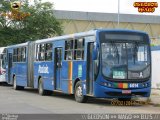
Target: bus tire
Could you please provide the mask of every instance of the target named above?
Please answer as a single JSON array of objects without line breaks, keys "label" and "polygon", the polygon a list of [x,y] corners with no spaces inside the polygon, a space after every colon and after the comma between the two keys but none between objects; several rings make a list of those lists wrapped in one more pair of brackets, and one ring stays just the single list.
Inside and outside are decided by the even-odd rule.
[{"label": "bus tire", "polygon": [[13,80],[13,89],[16,90],[23,90],[25,88],[22,86],[18,86],[16,81],[16,77],[14,77]]},{"label": "bus tire", "polygon": [[46,91],[46,95],[50,96],[51,95],[53,94],[53,91],[47,90]]},{"label": "bus tire", "polygon": [[80,103],[84,103],[87,102],[88,98],[87,96],[83,95],[82,90],[82,85],[81,81],[78,81],[75,86],[75,90],[74,97],[75,95],[75,100]]},{"label": "bus tire", "polygon": [[47,95],[51,95],[52,93],[52,91],[44,90],[44,87],[43,80],[40,78],[38,85],[38,91],[41,96]]}]

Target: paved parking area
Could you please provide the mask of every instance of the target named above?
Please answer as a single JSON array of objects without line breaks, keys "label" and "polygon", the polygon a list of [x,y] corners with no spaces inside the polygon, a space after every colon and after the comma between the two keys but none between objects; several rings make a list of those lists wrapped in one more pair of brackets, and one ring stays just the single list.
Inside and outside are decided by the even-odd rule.
[{"label": "paved parking area", "polygon": [[23,114],[78,114],[97,113],[160,113],[160,106],[156,106],[151,104],[142,105],[126,106],[121,106],[113,105],[111,100],[101,99],[96,99],[90,98],[88,102],[89,103],[79,103],[75,102],[74,97],[75,96],[56,93],[54,92],[52,96],[39,96],[37,90],[30,89],[26,89],[21,91],[16,91],[10,86],[0,86],[0,113],[4,113]]}]

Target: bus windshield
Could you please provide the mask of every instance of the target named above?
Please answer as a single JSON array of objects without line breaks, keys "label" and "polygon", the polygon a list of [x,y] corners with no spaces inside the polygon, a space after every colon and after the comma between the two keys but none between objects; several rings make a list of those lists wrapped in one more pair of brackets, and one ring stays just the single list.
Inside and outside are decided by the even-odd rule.
[{"label": "bus windshield", "polygon": [[127,80],[132,79],[144,79],[149,77],[150,75],[150,57],[149,46],[147,43],[137,42],[136,41],[130,42],[119,42],[109,41],[105,43],[101,43],[102,55],[102,72],[104,76],[113,79],[123,79]]}]

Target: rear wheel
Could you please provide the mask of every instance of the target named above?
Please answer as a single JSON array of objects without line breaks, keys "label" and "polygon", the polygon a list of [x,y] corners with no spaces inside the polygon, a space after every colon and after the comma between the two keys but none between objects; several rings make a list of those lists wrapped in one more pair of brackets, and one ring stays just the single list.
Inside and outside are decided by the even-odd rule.
[{"label": "rear wheel", "polygon": [[16,90],[23,90],[25,88],[22,86],[18,86],[17,84],[16,77],[13,77],[13,89]]},{"label": "rear wheel", "polygon": [[81,81],[78,81],[75,86],[75,95],[74,93],[75,97],[75,100],[80,103],[84,103],[87,102],[88,99],[87,96],[84,96],[82,90],[82,85]]}]

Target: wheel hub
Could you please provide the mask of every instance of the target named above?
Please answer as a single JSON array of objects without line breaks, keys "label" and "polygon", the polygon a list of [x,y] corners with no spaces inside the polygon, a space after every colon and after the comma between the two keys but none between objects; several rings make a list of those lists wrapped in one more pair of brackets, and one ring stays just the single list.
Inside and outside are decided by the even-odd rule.
[{"label": "wheel hub", "polygon": [[39,87],[39,91],[41,94],[43,90],[42,89],[42,84],[40,83]]},{"label": "wheel hub", "polygon": [[82,87],[80,86],[78,86],[77,91],[77,95],[78,97],[82,97]]}]

